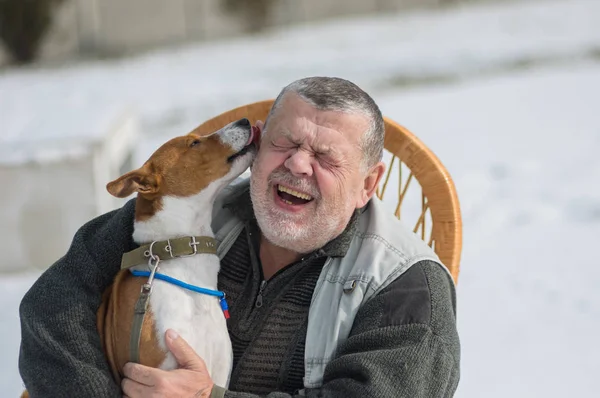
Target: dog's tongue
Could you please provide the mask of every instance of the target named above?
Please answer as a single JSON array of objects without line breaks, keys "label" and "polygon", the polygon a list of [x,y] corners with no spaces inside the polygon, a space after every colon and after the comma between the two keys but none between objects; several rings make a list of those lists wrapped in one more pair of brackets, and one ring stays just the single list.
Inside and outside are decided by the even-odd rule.
[{"label": "dog's tongue", "polygon": [[251,133],[248,141],[246,145],[250,145],[250,144],[254,143],[258,146],[260,139],[260,133],[261,133],[259,128],[255,126],[252,126],[251,131]]}]

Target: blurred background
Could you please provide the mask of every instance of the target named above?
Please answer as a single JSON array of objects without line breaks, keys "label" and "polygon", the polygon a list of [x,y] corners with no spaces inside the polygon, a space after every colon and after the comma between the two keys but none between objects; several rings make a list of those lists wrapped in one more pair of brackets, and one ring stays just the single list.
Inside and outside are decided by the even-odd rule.
[{"label": "blurred background", "polygon": [[75,231],[89,219],[123,204],[105,192],[105,183],[138,166],[166,139],[186,133],[205,120],[234,107],[276,96],[281,88],[295,79],[312,75],[340,76],[358,84],[373,96],[385,114],[411,130],[441,159],[456,183],[464,224],[463,248],[458,290],[458,320],[462,345],[461,380],[456,397],[596,397],[600,350],[600,262],[594,250],[600,231],[600,0],[0,0],[0,288],[0,390],[5,397],[18,396],[22,387],[17,365],[20,334],[18,307],[21,298],[40,273],[66,252]]}]

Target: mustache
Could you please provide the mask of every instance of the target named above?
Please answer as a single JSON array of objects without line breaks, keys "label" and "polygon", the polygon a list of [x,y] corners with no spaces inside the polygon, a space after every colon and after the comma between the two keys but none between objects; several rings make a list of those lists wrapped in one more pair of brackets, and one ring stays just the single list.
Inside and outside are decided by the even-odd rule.
[{"label": "mustache", "polygon": [[275,183],[279,183],[287,186],[295,190],[306,193],[316,199],[320,197],[320,193],[315,183],[311,181],[306,178],[300,178],[293,175],[287,171],[281,168],[278,168],[271,173],[267,181],[272,185]]}]

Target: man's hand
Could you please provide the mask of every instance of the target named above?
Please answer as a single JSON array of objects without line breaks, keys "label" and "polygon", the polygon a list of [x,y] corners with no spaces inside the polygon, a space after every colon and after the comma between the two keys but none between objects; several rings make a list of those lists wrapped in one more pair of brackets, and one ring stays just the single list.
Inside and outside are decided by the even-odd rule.
[{"label": "man's hand", "polygon": [[166,333],[166,342],[169,349],[176,359],[179,365],[178,370],[166,371],[133,363],[127,363],[124,367],[125,377],[122,382],[122,389],[126,397],[133,398],[140,398],[159,397],[164,398],[179,397],[209,398],[214,384],[209,375],[204,361],[194,351],[183,338],[170,328]]}]

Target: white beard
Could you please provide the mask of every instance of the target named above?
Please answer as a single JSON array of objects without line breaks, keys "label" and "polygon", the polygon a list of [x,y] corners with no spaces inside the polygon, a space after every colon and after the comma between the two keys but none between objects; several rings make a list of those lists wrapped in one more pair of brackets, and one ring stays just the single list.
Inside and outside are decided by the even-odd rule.
[{"label": "white beard", "polygon": [[331,215],[314,217],[310,224],[300,227],[295,223],[293,219],[289,214],[277,209],[274,204],[267,200],[267,195],[262,195],[256,192],[256,188],[251,184],[250,191],[256,219],[262,234],[269,242],[276,246],[298,253],[309,253],[324,246],[327,243],[338,235],[339,221]]}]

